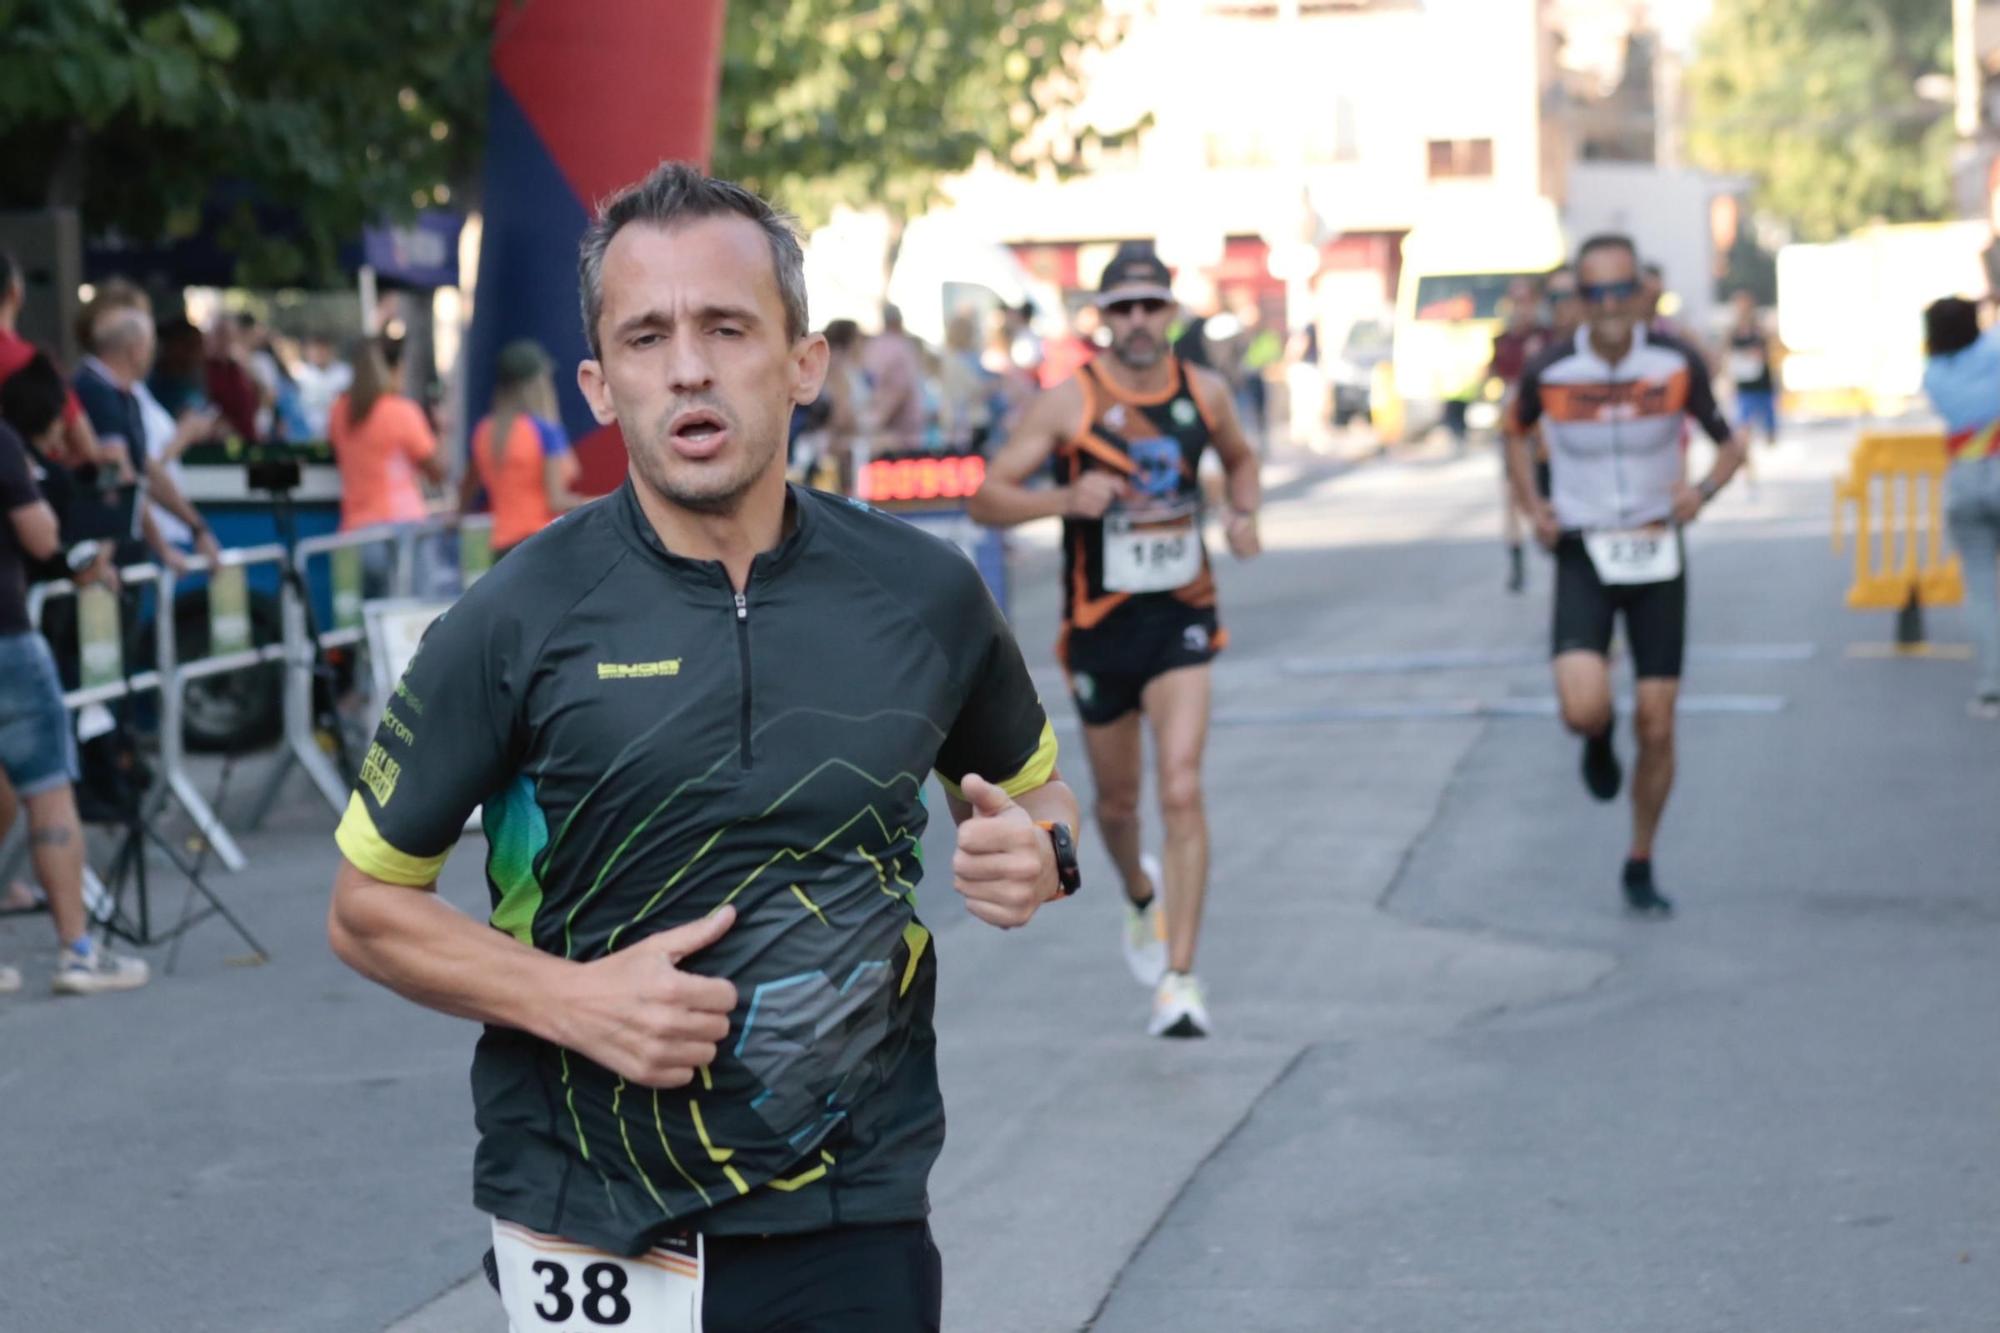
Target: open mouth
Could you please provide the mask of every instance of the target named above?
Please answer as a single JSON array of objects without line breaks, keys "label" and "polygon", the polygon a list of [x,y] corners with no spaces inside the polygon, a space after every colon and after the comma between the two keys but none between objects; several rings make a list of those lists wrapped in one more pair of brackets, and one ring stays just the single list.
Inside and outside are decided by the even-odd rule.
[{"label": "open mouth", "polygon": [[704,408],[679,413],[672,421],[669,433],[671,442],[678,451],[690,456],[703,457],[710,455],[720,446],[727,434],[727,424],[718,413]]}]

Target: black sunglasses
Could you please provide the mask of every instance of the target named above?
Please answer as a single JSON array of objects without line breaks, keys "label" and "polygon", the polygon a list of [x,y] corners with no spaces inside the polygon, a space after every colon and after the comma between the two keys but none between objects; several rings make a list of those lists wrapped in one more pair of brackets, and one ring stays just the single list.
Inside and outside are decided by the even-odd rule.
[{"label": "black sunglasses", "polygon": [[1107,304],[1102,308],[1108,316],[1122,318],[1135,314],[1156,315],[1167,308],[1168,302],[1157,298],[1144,298],[1115,301]]},{"label": "black sunglasses", "polygon": [[1580,292],[1586,303],[1597,304],[1625,300],[1635,296],[1641,289],[1641,284],[1635,278],[1612,283],[1593,284],[1587,283],[1580,285]]},{"label": "black sunglasses", "polygon": [[1578,299],[1580,293],[1576,287],[1548,287],[1546,294],[1549,300],[1553,302]]}]

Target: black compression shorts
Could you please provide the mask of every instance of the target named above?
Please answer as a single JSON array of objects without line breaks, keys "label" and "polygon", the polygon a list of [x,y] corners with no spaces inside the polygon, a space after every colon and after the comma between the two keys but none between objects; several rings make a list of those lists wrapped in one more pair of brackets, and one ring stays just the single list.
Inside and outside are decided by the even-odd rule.
[{"label": "black compression shorts", "polygon": [[1682,672],[1686,631],[1686,581],[1684,556],[1682,574],[1669,582],[1635,585],[1605,585],[1600,579],[1579,534],[1564,533],[1555,550],[1556,576],[1553,620],[1552,655],[1579,650],[1608,655],[1616,617],[1622,612],[1637,678],[1679,679]]},{"label": "black compression shorts", "polygon": [[[771,1236],[706,1236],[703,1241],[705,1269],[701,1318],[702,1333],[759,1333],[779,1329],[808,1333],[937,1333],[941,1326],[942,1262],[926,1222],[914,1221]],[[485,1255],[488,1281],[499,1290],[491,1250]]]},{"label": "black compression shorts", "polygon": [[1194,608],[1168,595],[1150,595],[1122,605],[1104,624],[1090,630],[1070,630],[1061,649],[1075,707],[1083,723],[1094,726],[1107,725],[1140,708],[1144,688],[1159,676],[1176,669],[1207,665],[1227,643],[1214,608]]}]

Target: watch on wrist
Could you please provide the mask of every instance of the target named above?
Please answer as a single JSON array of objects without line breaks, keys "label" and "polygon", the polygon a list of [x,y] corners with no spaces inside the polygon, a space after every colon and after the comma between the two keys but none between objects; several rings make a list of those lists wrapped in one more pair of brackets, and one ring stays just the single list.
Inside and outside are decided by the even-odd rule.
[{"label": "watch on wrist", "polygon": [[1705,503],[1712,501],[1720,489],[1713,479],[1705,479],[1698,485],[1697,490]]},{"label": "watch on wrist", "polygon": [[1059,822],[1038,821],[1038,826],[1048,833],[1054,853],[1060,896],[1067,897],[1076,893],[1081,886],[1081,874],[1074,841],[1069,825]]}]

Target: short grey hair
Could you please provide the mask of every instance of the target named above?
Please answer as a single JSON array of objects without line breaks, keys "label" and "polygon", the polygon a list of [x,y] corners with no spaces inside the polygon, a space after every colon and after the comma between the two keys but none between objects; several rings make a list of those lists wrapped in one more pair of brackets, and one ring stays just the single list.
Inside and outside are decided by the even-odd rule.
[{"label": "short grey hair", "polygon": [[760,225],[769,243],[776,279],[785,310],[788,337],[796,341],[810,329],[803,254],[794,219],[741,185],[711,177],[689,163],[664,160],[645,179],[624,188],[601,203],[579,246],[579,283],[584,331],[593,358],[601,355],[598,326],[603,306],[602,264],[615,235],[628,224],[641,223],[666,227],[688,220],[731,215],[744,217]]},{"label": "short grey hair", "polygon": [[92,352],[101,356],[119,352],[143,342],[154,332],[151,317],[137,308],[125,306],[114,308],[101,314],[92,325],[90,341]]}]

